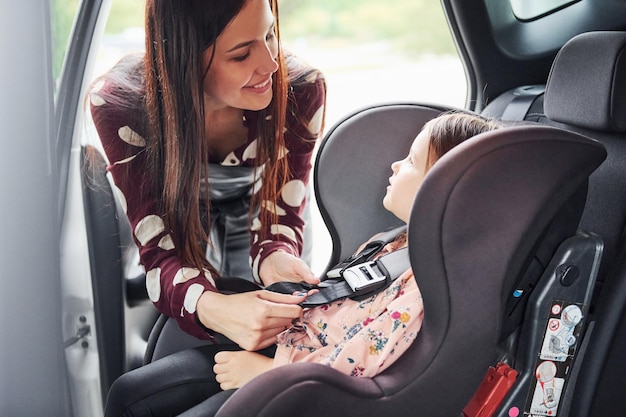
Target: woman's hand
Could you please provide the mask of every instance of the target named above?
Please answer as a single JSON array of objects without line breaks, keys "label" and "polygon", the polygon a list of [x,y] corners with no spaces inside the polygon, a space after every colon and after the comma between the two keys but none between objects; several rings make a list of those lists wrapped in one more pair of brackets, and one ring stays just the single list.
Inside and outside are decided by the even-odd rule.
[{"label": "woman's hand", "polygon": [[304,281],[314,285],[319,284],[320,280],[316,277],[305,262],[301,259],[288,253],[281,251],[276,251],[265,258],[260,266],[259,273],[261,279],[264,285],[268,286],[276,282],[286,281],[295,282],[300,282]]},{"label": "woman's hand", "polygon": [[276,343],[276,335],[285,330],[291,325],[292,320],[301,316],[302,308],[298,305],[306,294],[300,296],[276,293],[264,290],[228,295],[208,291],[202,294],[197,304],[197,317],[204,326],[227,337],[245,350],[252,351],[264,348]]}]

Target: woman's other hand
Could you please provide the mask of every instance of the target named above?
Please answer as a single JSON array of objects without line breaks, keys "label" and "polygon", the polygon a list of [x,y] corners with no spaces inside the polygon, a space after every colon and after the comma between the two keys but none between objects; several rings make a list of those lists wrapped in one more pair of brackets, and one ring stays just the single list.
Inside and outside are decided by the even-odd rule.
[{"label": "woman's other hand", "polygon": [[268,286],[276,282],[286,281],[295,282],[300,282],[304,281],[314,285],[319,284],[320,280],[315,276],[307,264],[301,259],[284,251],[276,251],[265,258],[260,267],[259,272],[260,277],[264,285]]},{"label": "woman's other hand", "polygon": [[302,309],[298,304],[302,302],[305,295],[295,295],[281,294],[264,290],[228,295],[206,291],[200,298],[197,305],[197,317],[204,326],[227,337],[245,350],[252,351],[262,349],[276,343],[276,335],[290,327],[292,320],[301,316]]}]

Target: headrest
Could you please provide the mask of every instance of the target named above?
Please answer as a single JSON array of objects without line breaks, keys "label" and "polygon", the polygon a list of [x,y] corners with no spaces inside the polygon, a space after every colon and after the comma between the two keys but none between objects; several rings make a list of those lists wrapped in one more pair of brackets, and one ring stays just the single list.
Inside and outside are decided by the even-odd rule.
[{"label": "headrest", "polygon": [[568,41],[561,49],[557,55],[551,69],[546,88],[544,106],[546,116],[555,121],[594,130],[614,132],[626,132],[626,32],[607,31],[605,32],[589,32],[578,35]]}]

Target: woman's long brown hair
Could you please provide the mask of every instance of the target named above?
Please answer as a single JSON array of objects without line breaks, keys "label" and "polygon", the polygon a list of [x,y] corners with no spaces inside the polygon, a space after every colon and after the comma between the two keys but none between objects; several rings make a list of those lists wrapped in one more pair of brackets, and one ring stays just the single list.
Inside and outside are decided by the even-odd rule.
[{"label": "woman's long brown hair", "polygon": [[[183,262],[217,273],[205,258],[205,245],[210,242],[207,234],[209,218],[204,225],[201,215],[201,201],[209,205],[208,195],[201,195],[201,179],[206,177],[206,162],[208,158],[208,148],[205,138],[204,107],[202,81],[207,69],[203,67],[202,52],[215,43],[217,37],[248,0],[147,0],[146,8],[145,100],[148,130],[148,169],[155,173],[155,193],[160,197],[160,211],[171,234],[177,251]],[[255,164],[256,172],[260,171],[263,187],[253,198],[252,211],[263,201],[275,201],[287,177],[288,169],[286,159],[279,154],[284,147],[284,127],[286,122],[287,90],[286,69],[280,46],[278,60],[279,67],[273,78],[273,98],[268,108],[258,112],[259,149]],[[277,0],[269,0],[276,19],[276,29],[279,37]],[[260,212],[265,217],[270,217],[269,210]],[[273,219],[261,218],[264,225]]]}]

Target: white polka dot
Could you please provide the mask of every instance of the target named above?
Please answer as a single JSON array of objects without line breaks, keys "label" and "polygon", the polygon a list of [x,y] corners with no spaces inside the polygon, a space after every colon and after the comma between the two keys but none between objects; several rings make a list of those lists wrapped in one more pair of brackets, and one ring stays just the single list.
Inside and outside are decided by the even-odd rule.
[{"label": "white polka dot", "polygon": [[114,165],[121,165],[129,162],[136,158],[137,155],[134,155],[132,156],[116,162],[115,161]]},{"label": "white polka dot", "polygon": [[256,158],[257,154],[258,140],[255,139],[253,142],[251,142],[244,152],[242,156],[244,161],[247,161],[248,159],[252,159]]},{"label": "white polka dot", "polygon": [[319,134],[322,128],[322,125],[324,113],[324,106],[321,106],[313,116],[309,122],[308,129],[313,135],[315,135]]},{"label": "white polka dot", "polygon": [[241,164],[241,162],[236,156],[233,151],[230,154],[226,156],[226,158],[222,161],[221,165],[224,166],[237,166]]},{"label": "white polka dot", "polygon": [[132,130],[129,126],[124,126],[119,129],[118,132],[119,137],[125,142],[133,146],[142,147],[146,147],[146,142],[144,138],[136,132]]},{"label": "white polka dot", "polygon": [[92,92],[97,93],[99,93],[104,86],[105,85],[105,81],[106,80],[102,79],[95,83],[92,89]]},{"label": "white polka dot", "polygon": [[155,215],[149,215],[140,221],[137,225],[135,229],[135,236],[139,241],[142,246],[145,246],[148,242],[162,233],[165,229],[163,221],[161,218]]},{"label": "white polka dot", "polygon": [[272,225],[271,228],[271,233],[274,235],[278,235],[278,234],[286,236],[286,237],[295,242],[297,241],[296,232],[291,228],[287,226],[283,225]]},{"label": "white polka dot", "polygon": [[199,284],[192,284],[188,289],[184,301],[184,308],[191,314],[195,313],[198,300],[205,290],[203,286]]},{"label": "white polka dot", "polygon": [[253,276],[255,277],[259,277],[259,265],[261,257],[261,252],[262,252],[261,250],[252,263],[251,268],[252,266]]},{"label": "white polka dot", "polygon": [[266,200],[262,202],[262,207],[266,210],[270,212],[279,216],[284,216],[288,213],[285,210],[276,204],[272,204],[272,203]]},{"label": "white polka dot", "polygon": [[262,225],[258,217],[257,217],[253,219],[251,226],[251,231],[255,232],[260,230],[262,227]]},{"label": "white polka dot", "polygon": [[200,271],[198,269],[182,267],[176,274],[173,281],[173,285],[175,285],[189,281],[191,279],[196,277],[200,275]]},{"label": "white polka dot", "polygon": [[90,96],[90,100],[92,105],[96,107],[102,106],[106,104],[106,101],[100,95],[93,93]]},{"label": "white polka dot", "polygon": [[282,159],[282,158],[286,157],[290,150],[283,146],[278,150],[278,154],[277,155],[278,159]]},{"label": "white polka dot", "polygon": [[168,250],[172,250],[176,247],[175,246],[171,237],[171,235],[167,234],[169,235],[164,236],[159,242],[158,246],[162,249],[167,251]]},{"label": "white polka dot", "polygon": [[283,201],[287,204],[292,207],[299,207],[303,203],[306,196],[306,186],[303,181],[297,180],[292,180],[283,187],[282,194]]},{"label": "white polka dot", "polygon": [[159,267],[155,269],[151,270],[146,274],[146,287],[149,298],[152,302],[158,302],[160,298],[161,292],[161,288],[160,279],[161,271]]},{"label": "white polka dot", "polygon": [[106,102],[102,96],[99,93],[103,87],[105,83],[105,81],[104,80],[100,80],[95,84],[90,94],[90,100],[92,105],[98,107],[106,104]]},{"label": "white polka dot", "polygon": [[314,83],[319,77],[319,73],[315,71],[313,72],[309,72],[311,73],[307,74],[305,80],[309,83]]},{"label": "white polka dot", "polygon": [[204,274],[206,279],[214,286],[216,286],[216,284],[210,271],[203,269]]}]

